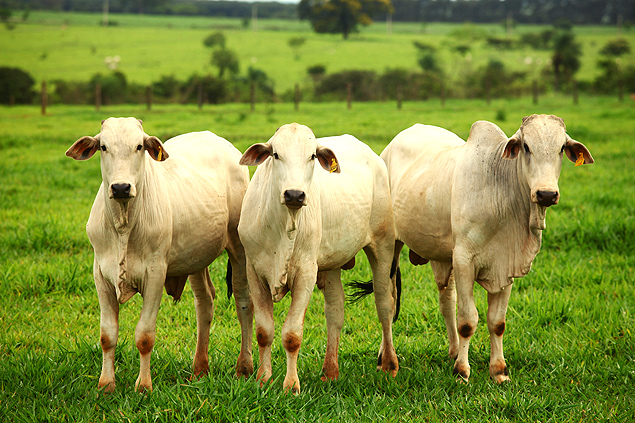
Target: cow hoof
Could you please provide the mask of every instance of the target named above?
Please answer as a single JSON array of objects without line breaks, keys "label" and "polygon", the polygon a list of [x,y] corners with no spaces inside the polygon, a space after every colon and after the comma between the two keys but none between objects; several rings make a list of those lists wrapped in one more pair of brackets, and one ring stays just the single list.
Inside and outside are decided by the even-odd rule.
[{"label": "cow hoof", "polygon": [[152,382],[143,382],[143,383],[138,379],[135,384],[135,391],[136,391],[142,394],[151,393],[153,390],[152,386]]},{"label": "cow hoof", "polygon": [[511,381],[508,375],[494,375],[496,376],[492,376],[492,378],[496,383],[500,384]]},{"label": "cow hoof", "polygon": [[244,363],[238,362],[236,368],[236,373],[238,378],[247,378],[253,374],[253,364],[248,362]]},{"label": "cow hoof", "polygon": [[115,382],[113,381],[108,382],[104,382],[100,381],[98,385],[98,390],[102,390],[103,394],[110,394],[114,392],[116,387]]},{"label": "cow hoof", "polygon": [[453,369],[453,374],[457,376],[457,382],[469,383],[470,370],[469,366],[465,367],[463,366],[459,366],[455,365]]},{"label": "cow hoof", "polygon": [[323,373],[321,377],[321,380],[325,382],[325,381],[332,380],[337,380],[339,377],[339,371],[338,369],[332,370],[333,369],[329,370],[324,368],[322,370]]},{"label": "cow hoof", "polygon": [[295,382],[291,384],[284,384],[283,388],[285,392],[286,393],[290,393],[294,395],[299,395],[300,393],[300,389],[299,382]]},{"label": "cow hoof", "polygon": [[493,380],[497,383],[499,384],[510,381],[507,368],[504,364],[502,366],[498,366],[490,367],[490,375],[492,379]]}]

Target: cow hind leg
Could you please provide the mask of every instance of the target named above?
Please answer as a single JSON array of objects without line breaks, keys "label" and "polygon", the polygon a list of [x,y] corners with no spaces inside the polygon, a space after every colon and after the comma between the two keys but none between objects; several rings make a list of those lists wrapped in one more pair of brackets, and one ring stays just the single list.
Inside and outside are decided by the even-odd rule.
[{"label": "cow hind leg", "polygon": [[272,375],[271,351],[274,335],[273,300],[267,283],[259,278],[252,266],[247,263],[247,275],[253,306],[256,330],[256,338],[259,348],[259,365],[256,378],[260,381],[261,387],[264,383],[268,382]]},{"label": "cow hind leg", "polygon": [[213,317],[213,308],[215,296],[215,289],[209,275],[207,267],[202,270],[189,276],[190,283],[195,299],[195,304],[197,323],[197,341],[193,364],[193,378],[209,374],[209,362],[208,358],[209,338],[210,328]]},{"label": "cow hind leg", "polygon": [[373,275],[373,291],[375,295],[375,301],[376,309],[382,328],[382,342],[379,350],[377,367],[383,371],[390,374],[394,377],[398,373],[399,367],[398,361],[392,338],[392,323],[395,310],[396,294],[396,288],[391,277],[391,270],[393,259],[394,249],[394,245],[391,241],[390,244],[385,246],[381,244],[371,245],[364,248],[370,264]]},{"label": "cow hind leg", "polygon": [[445,322],[448,340],[448,354],[453,359],[457,359],[459,348],[459,341],[456,320],[456,305],[457,301],[455,280],[452,271],[452,267],[451,263],[432,261],[430,263],[433,271],[438,291],[438,297],[440,310]]},{"label": "cow hind leg", "polygon": [[[228,252],[230,259],[230,265],[232,270],[231,279],[232,290],[234,294],[236,310],[241,329],[241,346],[239,355],[237,360],[236,371],[237,376],[246,378],[250,376],[253,372],[252,344],[254,312],[252,301],[249,292],[246,273],[245,254],[242,246],[238,241],[230,241],[230,247],[228,247]],[[237,234],[233,239],[237,240]]]},{"label": "cow hind leg", "polygon": [[491,351],[489,372],[492,379],[497,383],[501,383],[509,380],[508,372],[503,352],[503,334],[505,330],[505,319],[509,298],[511,293],[512,285],[507,285],[500,292],[493,294],[488,292],[488,308],[487,321],[490,340]]},{"label": "cow hind leg", "polygon": [[341,270],[337,269],[329,272],[325,275],[325,281],[323,290],[325,301],[324,307],[327,324],[327,347],[323,367],[322,369],[323,373],[322,380],[336,380],[339,376],[338,352],[341,332],[344,321],[344,292],[341,281]]}]

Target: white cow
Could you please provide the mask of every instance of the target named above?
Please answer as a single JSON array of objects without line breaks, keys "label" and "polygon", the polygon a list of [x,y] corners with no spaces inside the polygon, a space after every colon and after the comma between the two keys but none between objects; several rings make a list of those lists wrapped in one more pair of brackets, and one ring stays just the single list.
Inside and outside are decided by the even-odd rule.
[{"label": "white cow", "polygon": [[394,227],[386,168],[380,158],[367,146],[349,135],[317,139],[308,127],[294,123],[280,127],[268,143],[251,145],[239,162],[244,165],[259,165],[245,194],[238,231],[247,256],[247,275],[253,302],[260,361],[257,377],[264,383],[272,377],[271,350],[274,334],[273,305],[289,291],[292,297],[290,308],[281,332],[282,342],[287,354],[287,371],[283,387],[295,393],[301,392],[297,371],[297,360],[303,334],[303,323],[310,297],[316,283],[324,294],[328,337],[322,380],[335,379],[339,376],[338,355],[339,340],[344,318],[344,294],[341,282],[341,268],[351,268],[356,254],[363,248],[371,265],[377,312],[383,329],[383,338],[379,354],[379,366],[394,376],[398,370],[398,362],[392,341],[392,319],[395,309],[396,288],[390,276],[394,243]]},{"label": "white cow", "polygon": [[244,253],[237,232],[241,203],[248,184],[248,171],[237,164],[241,153],[227,141],[209,132],[188,133],[171,139],[164,146],[158,138],[145,133],[139,120],[132,118],[111,118],[102,122],[101,132],[94,137],[85,136],[76,141],[65,154],[77,160],[88,160],[96,151],[101,150],[101,170],[103,181],[95,199],[87,225],[87,232],[94,251],[94,277],[101,310],[101,344],[103,352],[103,364],[98,386],[109,392],[115,389],[114,361],[118,330],[119,303],[123,304],[137,292],[143,296],[143,305],[135,333],[135,342],[140,354],[140,372],[134,388],[141,390],[152,390],[150,355],[155,342],[155,329],[163,288],[176,300],[180,298],[188,275],[194,293],[197,319],[197,343],[193,366],[194,376],[208,373],[208,344],[215,292],[207,266],[226,249],[230,260],[231,281],[242,331],[242,344],[237,367],[238,374],[248,375],[253,372],[251,352],[253,313],[246,282]]},{"label": "white cow", "polygon": [[[549,115],[533,115],[524,119],[520,128],[510,139],[494,124],[482,120],[473,124],[467,142],[447,130],[438,127],[416,124],[397,135],[381,154],[388,166],[397,238],[395,253],[397,258],[404,243],[410,248],[410,259],[413,264],[423,264],[430,261],[439,293],[440,308],[447,327],[450,357],[455,358],[454,371],[467,382],[470,374],[468,359],[469,341],[475,330],[478,318],[473,296],[474,280],[488,291],[487,321],[491,344],[490,375],[498,383],[509,379],[502,346],[506,312],[513,279],[528,274],[534,258],[540,249],[542,232],[545,228],[546,208],[559,202],[558,180],[564,152],[576,164],[593,163],[593,159],[586,147],[568,136],[562,119]],[[458,334],[456,317],[458,295]]]}]

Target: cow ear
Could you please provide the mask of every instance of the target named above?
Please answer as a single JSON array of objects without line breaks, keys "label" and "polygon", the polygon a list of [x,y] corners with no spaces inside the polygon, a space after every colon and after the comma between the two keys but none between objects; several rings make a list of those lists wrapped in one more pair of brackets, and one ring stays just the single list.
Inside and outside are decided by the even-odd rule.
[{"label": "cow ear", "polygon": [[520,151],[522,142],[521,141],[521,133],[519,129],[508,141],[503,152],[502,158],[507,159],[515,159],[518,155]]},{"label": "cow ear", "polygon": [[590,152],[583,144],[572,139],[567,135],[567,140],[565,144],[565,151],[569,159],[576,164],[576,166],[584,164],[590,164],[594,162]]},{"label": "cow ear", "polygon": [[316,150],[316,156],[321,166],[330,173],[340,173],[341,171],[339,163],[334,153],[330,148],[322,146],[318,146]]},{"label": "cow ear", "polygon": [[169,156],[162,143],[156,136],[147,136],[144,140],[144,145],[145,149],[153,159],[160,162],[166,160]]},{"label": "cow ear", "polygon": [[272,145],[268,143],[264,144],[260,142],[249,147],[245,152],[241,158],[239,162],[240,165],[256,166],[264,162],[272,153]]},{"label": "cow ear", "polygon": [[86,136],[82,137],[75,142],[66,152],[66,156],[70,157],[76,160],[86,160],[92,157],[99,148],[100,147],[99,136],[98,134],[96,137]]}]

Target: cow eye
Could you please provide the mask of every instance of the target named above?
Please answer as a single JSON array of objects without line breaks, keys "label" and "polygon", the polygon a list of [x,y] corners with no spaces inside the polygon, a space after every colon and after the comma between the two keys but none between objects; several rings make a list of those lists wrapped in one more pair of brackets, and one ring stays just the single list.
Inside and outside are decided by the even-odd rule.
[{"label": "cow eye", "polygon": [[317,156],[315,155],[317,154],[312,154],[311,159],[311,160],[315,160]]},{"label": "cow eye", "polygon": [[274,159],[278,160],[279,159],[279,155],[278,154],[274,152],[273,155]]},{"label": "cow eye", "polygon": [[528,154],[532,153],[531,152],[528,146],[526,145],[528,144],[523,144],[525,152]]},{"label": "cow eye", "polygon": [[101,145],[100,147],[102,151],[106,152],[107,150],[106,146],[105,145]]},{"label": "cow eye", "polygon": [[563,145],[560,151],[560,155],[561,154],[564,152],[565,148],[565,146]]},{"label": "cow eye", "polygon": [[141,151],[143,147],[141,144],[139,144],[136,149],[137,151]]}]

